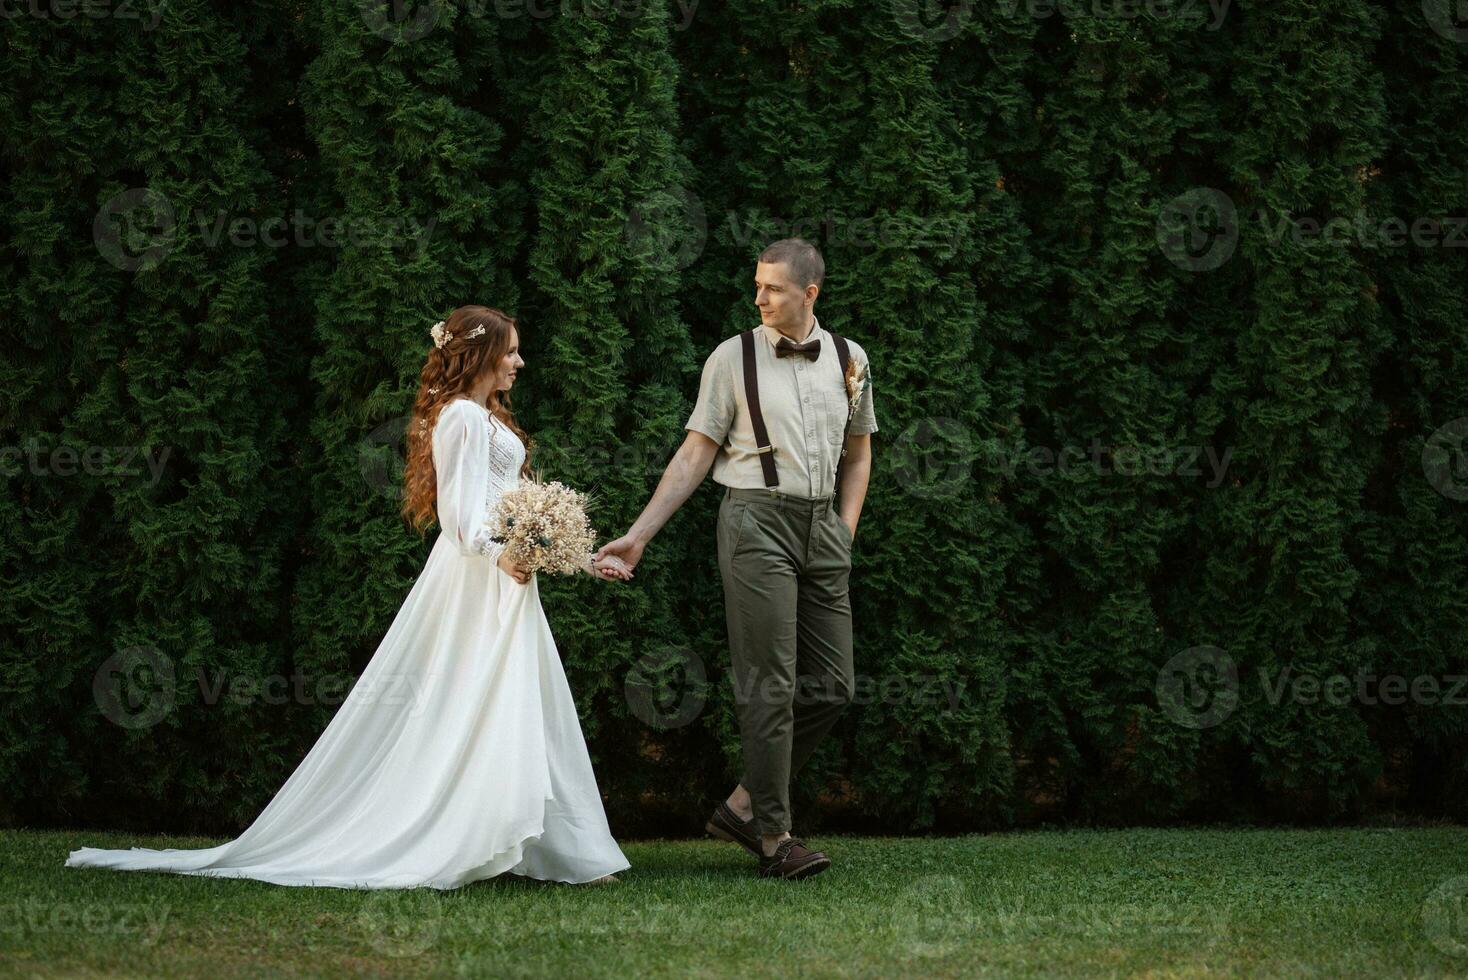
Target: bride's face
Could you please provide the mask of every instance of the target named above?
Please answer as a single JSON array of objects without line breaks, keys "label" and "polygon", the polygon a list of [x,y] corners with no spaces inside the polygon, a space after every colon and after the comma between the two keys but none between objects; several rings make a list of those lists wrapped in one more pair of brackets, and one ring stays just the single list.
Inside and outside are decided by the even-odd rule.
[{"label": "bride's face", "polygon": [[518,333],[512,326],[511,331],[511,345],[508,351],[500,360],[495,370],[494,390],[508,390],[513,386],[518,369],[524,365],[524,361],[519,355],[519,342]]}]

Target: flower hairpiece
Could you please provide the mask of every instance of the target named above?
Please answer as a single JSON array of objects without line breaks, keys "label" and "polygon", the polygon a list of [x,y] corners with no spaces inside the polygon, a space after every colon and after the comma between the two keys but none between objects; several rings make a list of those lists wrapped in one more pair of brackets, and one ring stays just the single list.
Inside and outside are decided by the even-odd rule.
[{"label": "flower hairpiece", "polygon": [[[453,334],[446,330],[445,321],[438,321],[431,329],[431,334],[436,347],[441,349],[453,338]],[[480,324],[463,334],[464,339],[470,339],[486,333],[484,324]]]}]

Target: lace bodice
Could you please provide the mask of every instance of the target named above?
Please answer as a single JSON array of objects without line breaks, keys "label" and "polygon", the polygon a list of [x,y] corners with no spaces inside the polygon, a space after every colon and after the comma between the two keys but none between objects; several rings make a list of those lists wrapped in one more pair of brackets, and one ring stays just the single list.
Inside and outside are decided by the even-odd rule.
[{"label": "lace bodice", "polygon": [[502,491],[518,486],[520,469],[526,457],[526,450],[519,438],[507,425],[487,410],[484,415],[488,430],[489,446],[489,492],[486,499],[488,505],[494,504]]},{"label": "lace bodice", "polygon": [[475,540],[475,551],[497,559],[501,545],[489,540],[490,526],[501,495],[519,485],[519,474],[526,455],[525,447],[516,434],[504,423],[490,412],[484,411],[489,441],[489,467],[485,498],[485,525]]},{"label": "lace bodice", "polygon": [[442,408],[433,435],[433,450],[438,482],[438,512],[440,525],[462,554],[483,556],[498,561],[504,545],[490,540],[494,524],[493,516],[503,493],[519,485],[519,472],[527,454],[524,445],[512,430],[485,408],[470,399],[456,398]]}]

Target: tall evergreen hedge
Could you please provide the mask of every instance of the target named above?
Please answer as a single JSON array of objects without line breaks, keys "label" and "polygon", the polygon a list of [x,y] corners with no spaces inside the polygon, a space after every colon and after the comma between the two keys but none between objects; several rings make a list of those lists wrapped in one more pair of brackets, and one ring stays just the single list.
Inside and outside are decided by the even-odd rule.
[{"label": "tall evergreen hedge", "polygon": [[[541,473],[591,491],[604,541],[634,521],[682,439],[703,358],[723,338],[753,325],[753,263],[768,241],[798,233],[820,244],[829,268],[817,314],[871,354],[879,429],[851,578],[860,697],[797,783],[801,825],[896,830],[1231,819],[1309,822],[1468,813],[1468,511],[1468,163],[1468,33],[1435,1],[1281,0],[1212,7],[1015,3],[548,3],[295,1],[221,6],[178,0],[150,14],[8,17],[0,69],[0,321],[0,448],[0,678],[4,822],[238,832],[307,751],[384,635],[430,546],[397,516],[404,425],[432,323],[460,303],[494,304],[520,319],[525,368],[514,395]],[[652,542],[632,585],[544,580],[542,594],[617,832],[687,832],[742,768],[712,530],[719,489],[708,481]]]}]

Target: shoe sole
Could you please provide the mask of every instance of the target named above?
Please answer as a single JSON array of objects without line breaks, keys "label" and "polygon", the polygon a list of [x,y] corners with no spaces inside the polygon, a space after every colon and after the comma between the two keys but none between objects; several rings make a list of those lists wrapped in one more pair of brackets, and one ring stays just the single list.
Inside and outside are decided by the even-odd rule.
[{"label": "shoe sole", "polygon": [[830,867],[831,863],[829,858],[810,862],[788,873],[776,875],[772,874],[762,874],[763,877],[777,877],[783,880],[797,880],[812,876]]},{"label": "shoe sole", "polygon": [[756,851],[745,843],[711,821],[708,821],[705,827],[706,832],[719,839],[736,844],[750,853],[756,854]]}]

